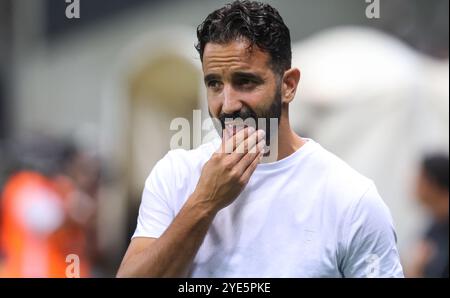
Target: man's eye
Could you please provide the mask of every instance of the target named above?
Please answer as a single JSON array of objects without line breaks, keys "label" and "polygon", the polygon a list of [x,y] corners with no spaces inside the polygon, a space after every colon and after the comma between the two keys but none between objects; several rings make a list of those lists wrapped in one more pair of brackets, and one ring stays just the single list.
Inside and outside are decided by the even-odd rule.
[{"label": "man's eye", "polygon": [[253,81],[249,79],[241,79],[237,81],[236,84],[238,87],[247,89],[255,87],[256,83]]},{"label": "man's eye", "polygon": [[248,79],[242,79],[238,81],[238,84],[241,85],[247,85],[252,83],[252,81]]},{"label": "man's eye", "polygon": [[207,87],[209,88],[216,89],[220,87],[220,82],[218,81],[212,80],[214,81],[211,81],[207,82]]}]

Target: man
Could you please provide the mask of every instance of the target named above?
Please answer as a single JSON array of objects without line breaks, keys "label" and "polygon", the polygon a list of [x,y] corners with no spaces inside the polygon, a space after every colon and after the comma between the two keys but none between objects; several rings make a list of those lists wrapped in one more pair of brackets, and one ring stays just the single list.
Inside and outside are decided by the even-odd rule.
[{"label": "man", "polygon": [[425,156],[422,161],[419,174],[417,178],[415,193],[420,202],[429,214],[431,218],[430,224],[425,233],[414,249],[414,255],[411,266],[409,269],[409,277],[428,277],[449,278],[449,157],[444,154],[438,153]]},{"label": "man", "polygon": [[[231,128],[219,143],[211,142],[191,151],[173,150],[157,163],[146,181],[136,230],[118,272],[119,277],[141,276],[156,277],[188,276],[193,277],[320,277],[403,276],[396,245],[396,238],[390,214],[371,181],[359,174],[311,139],[305,139],[294,133],[289,124],[289,104],[294,97],[300,78],[300,70],[291,67],[290,33],[277,11],[269,5],[256,2],[234,2],[210,14],[197,29],[198,42],[197,47],[202,62],[210,115],[219,119],[223,129],[228,119],[253,119],[256,124],[276,117],[278,126],[274,134],[272,121],[265,129],[248,125],[241,129]],[[269,148],[269,154],[263,154],[266,141]]]}]

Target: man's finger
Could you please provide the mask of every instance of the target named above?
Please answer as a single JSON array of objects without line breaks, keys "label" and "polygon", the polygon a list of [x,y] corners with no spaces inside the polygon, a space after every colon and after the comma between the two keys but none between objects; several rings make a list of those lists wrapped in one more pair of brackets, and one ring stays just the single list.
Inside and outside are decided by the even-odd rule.
[{"label": "man's finger", "polygon": [[247,153],[248,152],[252,154],[254,154],[258,153],[258,151],[257,146],[259,142],[264,141],[265,143],[265,133],[263,130],[259,130],[255,132],[245,140],[237,147],[233,153],[227,156],[227,158],[231,160],[229,161],[233,164],[237,164]]},{"label": "man's finger", "polygon": [[257,154],[248,167],[247,167],[242,175],[241,179],[247,184],[251,176],[255,170],[257,166],[260,162],[263,156],[263,151],[262,151]]},{"label": "man's finger", "polygon": [[258,143],[255,147],[256,147],[256,152],[254,153],[248,152],[239,160],[235,166],[236,170],[240,173],[244,173],[248,167],[249,167],[255,158],[262,152],[263,152],[265,145],[265,140],[263,137]]},{"label": "man's finger", "polygon": [[252,134],[255,130],[253,127],[247,127],[243,129],[242,129],[234,134],[233,136],[228,138],[229,139],[223,138],[221,149],[222,149],[222,153],[232,153],[236,148],[238,146],[246,139],[248,138],[248,136]]},{"label": "man's finger", "polygon": [[257,149],[256,150],[256,145],[260,140],[264,138],[265,134],[266,133],[262,130],[258,130],[250,135],[250,136],[239,144],[233,152],[243,154],[247,152],[253,153],[256,153]]}]

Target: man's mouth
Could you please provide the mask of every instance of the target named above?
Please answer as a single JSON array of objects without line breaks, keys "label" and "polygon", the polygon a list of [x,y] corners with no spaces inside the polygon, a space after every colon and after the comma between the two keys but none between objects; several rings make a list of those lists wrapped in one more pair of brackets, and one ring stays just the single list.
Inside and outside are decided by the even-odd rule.
[{"label": "man's mouth", "polygon": [[233,136],[234,135],[241,130],[248,127],[248,125],[234,121],[227,121],[229,122],[225,122],[225,128],[229,137]]}]

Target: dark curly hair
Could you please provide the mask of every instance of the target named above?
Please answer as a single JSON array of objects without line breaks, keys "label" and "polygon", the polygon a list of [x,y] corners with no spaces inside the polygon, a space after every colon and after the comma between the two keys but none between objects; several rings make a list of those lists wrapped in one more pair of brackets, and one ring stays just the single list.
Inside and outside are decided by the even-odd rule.
[{"label": "dark curly hair", "polygon": [[267,52],[270,56],[270,65],[273,71],[277,74],[283,75],[284,72],[291,67],[291,46],[290,33],[282,18],[276,9],[267,4],[254,1],[235,1],[209,14],[205,20],[197,28],[197,34],[198,42],[195,46],[200,55],[200,58],[203,62],[203,54],[205,46],[208,42],[224,44],[240,38],[244,38],[250,42],[250,47],[256,44],[260,50]]},{"label": "dark curly hair", "polygon": [[434,183],[435,185],[444,190],[449,190],[449,158],[447,154],[441,153],[433,153],[435,154],[430,154],[424,157],[422,161],[422,168],[424,172],[428,179]]}]

